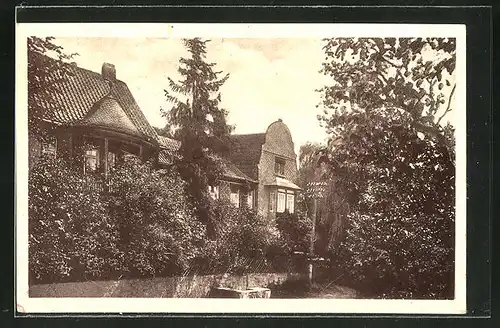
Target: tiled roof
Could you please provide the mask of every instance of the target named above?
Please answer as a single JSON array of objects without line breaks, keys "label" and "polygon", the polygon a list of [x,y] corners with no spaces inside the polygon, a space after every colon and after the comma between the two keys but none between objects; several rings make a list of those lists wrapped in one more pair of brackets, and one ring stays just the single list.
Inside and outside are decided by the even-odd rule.
[{"label": "tiled roof", "polygon": [[301,190],[301,188],[292,182],[284,178],[279,177],[275,177],[271,183],[267,183],[266,185],[274,186],[292,189],[299,190]]},{"label": "tiled roof", "polygon": [[223,167],[224,173],[223,172],[224,177],[232,179],[249,181],[250,182],[259,183],[256,180],[251,178],[240,170],[234,163],[228,161],[224,161]]},{"label": "tiled roof", "polygon": [[135,125],[130,119],[118,102],[113,98],[105,96],[103,99],[99,100],[84,118],[74,124],[85,126],[103,127],[117,130],[141,137],[141,134]]},{"label": "tiled roof", "polygon": [[[46,108],[45,115],[45,119],[61,124],[65,124],[72,125],[84,118],[92,108],[94,104],[103,98],[109,93],[117,101],[129,118],[145,138],[151,140],[158,141],[158,136],[156,132],[149,123],[141,110],[137,104],[126,83],[119,80],[113,82],[111,90],[107,81],[103,78],[101,74],[68,64],[70,75],[62,79],[55,72],[52,78],[55,83],[55,87],[58,91],[37,98],[39,105]],[[44,57],[43,61],[52,59],[48,57]]]},{"label": "tiled roof", "polygon": [[265,142],[266,133],[260,133],[258,134],[248,134],[232,135],[230,136],[231,144],[231,150],[229,158],[242,172],[254,180],[258,180],[258,164],[261,156],[262,146]]},{"label": "tiled roof", "polygon": [[[167,165],[172,162],[172,155],[178,151],[180,147],[180,141],[170,138],[159,135],[160,148],[159,159],[159,164]],[[223,169],[223,173],[224,177],[231,179],[242,180],[252,182],[257,182],[244,173],[233,163],[229,161],[216,156],[218,160],[222,160]]]},{"label": "tiled roof", "polygon": [[160,164],[167,165],[172,163],[172,157],[178,155],[177,152],[179,150],[180,146],[180,141],[170,138],[159,135],[158,138],[159,138],[160,150],[158,160]]},{"label": "tiled roof", "polygon": [[162,148],[167,149],[172,151],[176,151],[179,150],[180,146],[180,141],[174,139],[159,135],[158,137],[159,139],[161,149]]}]

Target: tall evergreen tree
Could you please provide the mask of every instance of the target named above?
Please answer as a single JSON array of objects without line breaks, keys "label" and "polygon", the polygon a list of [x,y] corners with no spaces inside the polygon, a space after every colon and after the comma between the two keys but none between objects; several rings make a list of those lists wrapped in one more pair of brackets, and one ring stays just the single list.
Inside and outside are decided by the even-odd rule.
[{"label": "tall evergreen tree", "polygon": [[206,58],[206,46],[209,41],[198,38],[182,40],[190,55],[190,58],[181,58],[178,71],[183,78],[177,82],[169,78],[169,90],[165,90],[167,101],[173,105],[168,111],[163,111],[163,116],[167,118],[168,124],[175,138],[181,141],[180,151],[181,159],[176,163],[183,178],[187,183],[187,192],[194,204],[196,215],[206,226],[209,234],[213,233],[213,225],[209,220],[209,204],[208,185],[217,181],[222,173],[218,155],[223,155],[228,149],[229,137],[232,127],[226,124],[227,111],[219,107],[221,96],[219,90],[229,77],[229,73],[220,78],[222,72],[214,71],[215,63],[207,63]]}]

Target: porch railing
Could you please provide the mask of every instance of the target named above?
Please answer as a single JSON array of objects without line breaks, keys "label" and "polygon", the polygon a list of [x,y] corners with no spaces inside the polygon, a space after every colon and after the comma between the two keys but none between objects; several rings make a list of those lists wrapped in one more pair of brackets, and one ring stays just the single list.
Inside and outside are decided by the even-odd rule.
[{"label": "porch railing", "polygon": [[105,192],[110,193],[114,192],[112,181],[108,179],[107,182],[103,177],[92,175],[87,175],[85,181],[84,181],[86,189],[91,192]]}]

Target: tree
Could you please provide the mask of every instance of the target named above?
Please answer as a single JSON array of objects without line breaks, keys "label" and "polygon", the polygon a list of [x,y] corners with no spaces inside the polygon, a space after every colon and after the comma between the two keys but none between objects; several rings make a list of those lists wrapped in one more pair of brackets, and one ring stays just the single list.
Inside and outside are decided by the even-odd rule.
[{"label": "tree", "polygon": [[28,123],[29,131],[43,137],[45,129],[40,128],[43,119],[48,117],[46,111],[53,106],[54,95],[59,92],[57,84],[71,75],[71,67],[67,62],[77,55],[76,53],[69,54],[65,53],[63,48],[53,43],[54,37],[39,38],[31,35],[27,40],[28,70]]},{"label": "tree", "polygon": [[405,297],[444,298],[453,296],[454,244],[454,191],[455,171],[454,128],[450,123],[444,124],[443,119],[453,109],[455,57],[455,39],[439,38],[337,38],[325,40],[325,60],[322,73],[332,78],[332,84],[321,89],[324,114],[318,118],[331,137],[321,156],[329,165],[329,169],[350,208],[347,235],[337,253],[352,280],[375,294],[388,297]]},{"label": "tree", "polygon": [[181,143],[180,149],[181,159],[177,164],[182,177],[187,183],[187,192],[196,209],[196,216],[207,225],[208,234],[213,234],[213,225],[209,221],[208,207],[209,205],[208,184],[216,181],[222,173],[217,156],[228,150],[228,137],[232,129],[226,122],[227,111],[219,106],[221,99],[220,88],[228,78],[228,74],[219,79],[220,72],[212,70],[216,63],[206,63],[206,46],[209,40],[193,39],[184,39],[184,44],[190,54],[190,58],[181,58],[178,71],[184,79],[176,82],[169,77],[169,90],[165,90],[167,101],[173,105],[167,112],[163,110],[163,114],[167,119],[170,129],[174,131],[174,135]]},{"label": "tree", "polygon": [[[322,94],[322,107],[341,111],[349,104],[367,112],[384,107],[390,113],[405,112],[413,129],[446,146],[452,154],[454,147],[452,125],[442,125],[443,118],[453,109],[452,102],[456,87],[454,76],[456,57],[456,38],[334,38],[325,40],[324,50],[326,55],[321,72],[325,75],[332,77],[332,84],[319,90]],[[342,124],[329,123],[329,112],[320,118],[334,133],[342,133]],[[333,116],[343,117],[338,114]]]},{"label": "tree", "polygon": [[170,138],[172,138],[174,137],[173,132],[168,124],[167,124],[162,128],[154,127],[158,135]]},{"label": "tree", "polygon": [[300,195],[299,201],[298,205],[306,210],[309,216],[313,199],[313,195],[309,189],[310,184],[321,184],[315,189],[324,191],[317,197],[318,203],[316,220],[315,253],[327,256],[332,253],[340,241],[345,231],[345,225],[347,210],[347,203],[340,195],[339,185],[335,183],[336,177],[329,172],[327,167],[323,161],[323,155],[324,145],[317,143],[306,143],[300,147],[299,154],[299,168],[298,177],[299,185],[306,189]]}]

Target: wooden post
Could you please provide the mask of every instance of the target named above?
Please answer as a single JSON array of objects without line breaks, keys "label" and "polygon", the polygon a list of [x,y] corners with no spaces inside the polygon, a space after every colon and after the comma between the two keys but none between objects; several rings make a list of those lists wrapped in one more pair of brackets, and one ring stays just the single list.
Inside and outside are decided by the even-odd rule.
[{"label": "wooden post", "polygon": [[143,147],[142,145],[138,146],[140,147],[139,150],[139,156],[142,162],[144,160],[143,157],[143,151],[144,153]]},{"label": "wooden post", "polygon": [[108,177],[108,150],[109,152],[108,145],[108,138],[105,137],[104,140],[104,145],[103,158],[104,174],[105,180],[107,183]]},{"label": "wooden post", "polygon": [[312,203],[311,217],[312,221],[312,227],[310,241],[309,257],[308,273],[309,283],[312,284],[313,280],[313,266],[312,259],[314,255],[315,232],[316,221],[317,201],[316,197],[314,197]]}]

